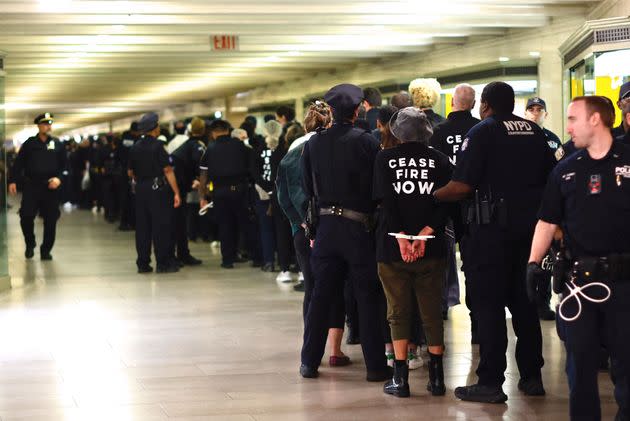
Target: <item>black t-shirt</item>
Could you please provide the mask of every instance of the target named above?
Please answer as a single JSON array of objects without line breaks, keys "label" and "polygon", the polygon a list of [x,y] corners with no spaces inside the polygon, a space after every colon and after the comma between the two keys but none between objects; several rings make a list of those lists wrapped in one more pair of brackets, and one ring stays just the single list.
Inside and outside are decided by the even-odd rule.
[{"label": "black t-shirt", "polygon": [[575,257],[588,256],[605,256],[611,253],[630,253],[630,146],[615,140],[610,151],[604,158],[597,160],[592,159],[586,150],[580,150],[559,163],[550,176],[544,194],[538,217],[546,222],[558,225],[563,228],[565,241]]},{"label": "black t-shirt", "polygon": [[446,250],[444,227],[447,216],[447,206],[435,204],[432,193],[449,182],[452,172],[452,167],[446,155],[426,145],[414,142],[408,142],[378,153],[374,166],[374,180],[373,195],[374,199],[381,202],[381,209],[377,231],[377,261],[382,262],[402,261],[396,238],[387,234],[403,232],[409,235],[417,235],[426,225],[434,229],[436,238],[427,241],[425,257],[445,256]]},{"label": "black t-shirt", "polygon": [[433,135],[430,140],[429,144],[434,148],[448,156],[452,164],[456,166],[456,157],[461,147],[462,143],[470,129],[481,121],[471,115],[470,111],[456,111],[449,114],[447,120],[437,125],[434,129]]},{"label": "black t-shirt", "polygon": [[163,176],[165,168],[170,165],[169,157],[162,143],[154,138],[149,136],[144,136],[132,146],[129,155],[129,164],[128,168],[133,171],[135,177],[138,181],[142,181]]},{"label": "black t-shirt", "polygon": [[49,135],[45,141],[41,141],[38,136],[34,136],[27,139],[22,145],[13,164],[12,171],[10,172],[9,183],[15,183],[22,176],[34,181],[40,181],[47,182],[47,180],[54,177],[61,178],[62,174],[66,166],[66,150],[62,143],[56,138]]},{"label": "black t-shirt", "polygon": [[199,170],[199,164],[205,151],[205,146],[200,137],[191,137],[170,154],[178,186],[182,193],[189,193],[192,189],[192,183],[198,174]]},{"label": "black t-shirt", "polygon": [[511,114],[491,116],[472,128],[463,143],[458,159],[458,163],[452,179],[467,184],[480,193],[480,197],[487,197],[496,203],[503,198],[507,215],[507,228],[518,234],[531,234],[537,220],[536,213],[538,209],[547,178],[557,162],[547,143],[547,138],[538,125],[532,122]]},{"label": "black t-shirt", "polygon": [[214,141],[209,143],[207,149],[200,162],[199,167],[202,170],[207,171],[209,181],[212,181],[215,189],[232,185],[237,185],[249,183],[249,175],[251,164],[251,150],[241,141],[226,135],[218,138]]},{"label": "black t-shirt", "polygon": [[108,144],[101,149],[104,172],[105,175],[110,176],[118,176],[122,174],[123,170],[122,163],[120,157],[120,147],[116,145]]}]

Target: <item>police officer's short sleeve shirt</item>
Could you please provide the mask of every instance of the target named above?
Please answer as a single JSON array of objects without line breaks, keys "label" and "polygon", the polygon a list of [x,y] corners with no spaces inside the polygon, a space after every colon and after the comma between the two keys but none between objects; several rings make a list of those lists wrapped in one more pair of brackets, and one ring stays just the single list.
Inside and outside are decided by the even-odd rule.
[{"label": "police officer's short sleeve shirt", "polygon": [[539,212],[539,219],[562,227],[567,245],[576,257],[585,256],[605,256],[611,253],[630,252],[630,146],[614,142],[612,149],[604,158],[597,160],[591,158],[586,150],[581,150],[559,163],[549,177]]},{"label": "police officer's short sleeve shirt", "polygon": [[133,171],[136,178],[151,178],[158,177],[163,175],[163,170],[170,165],[169,157],[162,143],[153,138],[144,137],[131,148],[129,160],[129,169]]}]

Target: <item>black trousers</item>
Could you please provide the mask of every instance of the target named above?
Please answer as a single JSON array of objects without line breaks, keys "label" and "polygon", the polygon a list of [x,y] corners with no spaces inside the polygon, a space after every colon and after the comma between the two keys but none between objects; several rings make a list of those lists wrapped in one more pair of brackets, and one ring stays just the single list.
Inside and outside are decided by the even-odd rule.
[{"label": "black trousers", "polygon": [[281,271],[288,271],[289,267],[293,260],[294,251],[293,242],[290,223],[284,214],[277,201],[277,199],[274,195],[272,198],[272,216],[274,227],[276,244],[278,256],[278,263]]},{"label": "black trousers", "polygon": [[[557,325],[559,336],[564,341],[566,350],[566,365],[570,394],[570,417],[572,421],[601,421],[601,413],[598,383],[598,373],[601,359],[599,350],[602,342],[610,353],[611,364],[610,369],[611,377],[615,386],[614,395],[619,408],[615,421],[630,421],[630,322],[630,281],[608,283],[612,293],[609,300],[598,305],[581,297],[582,311],[578,320],[570,322],[565,321],[558,316]],[[577,301],[571,298],[563,308],[564,315],[570,317],[577,313]],[[595,298],[603,298],[598,288],[588,288],[583,292]]]},{"label": "black trousers", "polygon": [[36,244],[34,229],[34,224],[35,218],[39,215],[43,218],[44,226],[43,241],[41,247],[41,251],[45,253],[50,252],[54,246],[56,235],[56,225],[60,216],[59,205],[59,191],[48,189],[48,184],[46,180],[38,182],[34,181],[26,181],[24,184],[20,212],[20,223],[26,246],[29,248],[35,248]]},{"label": "black trousers", "polygon": [[157,265],[161,267],[171,264],[172,250],[171,233],[172,227],[173,193],[170,187],[165,185],[154,191],[152,181],[141,181],[136,184],[136,234],[137,266],[141,267],[149,265],[151,260],[151,247],[153,243]]},{"label": "black trousers", "polygon": [[120,212],[120,228],[135,227],[135,196],[132,192],[130,179],[125,175],[123,175],[121,183],[118,193],[119,197],[121,211]]},{"label": "black trousers", "polygon": [[[305,236],[304,230],[301,229],[294,234],[294,243],[298,264],[303,274],[305,291],[303,305],[303,318],[305,323],[314,287],[314,280],[310,262],[311,254],[310,242]],[[344,329],[345,308],[344,303],[344,294],[336,294],[332,299],[330,307],[329,322],[329,328],[333,328]]]},{"label": "black trousers", "polygon": [[477,372],[480,384],[491,386],[501,386],[505,379],[504,374],[506,367],[507,333],[505,314],[506,306],[512,315],[512,323],[517,339],[515,356],[521,379],[540,378],[544,361],[542,355],[542,335],[535,304],[530,302],[527,297],[525,282],[525,273],[531,245],[531,236],[519,236],[502,231],[500,227],[492,225],[477,227],[466,246],[470,261],[466,263],[468,280],[480,347],[480,360]]},{"label": "black trousers", "polygon": [[121,175],[107,175],[102,178],[103,199],[103,203],[105,211],[105,218],[111,222],[117,219],[120,215],[121,210],[120,195],[120,191],[123,180]]},{"label": "black trousers", "polygon": [[178,258],[184,258],[190,256],[190,252],[188,244],[188,219],[187,215],[188,211],[188,206],[195,206],[193,205],[189,205],[182,201],[180,207],[173,210],[173,229],[172,236],[174,243],[174,249]]},{"label": "black trousers", "polygon": [[233,264],[237,258],[237,254],[240,230],[245,228],[248,223],[247,216],[247,193],[244,187],[242,189],[232,190],[228,188],[215,189],[214,194],[214,206],[218,228],[218,234],[221,245],[222,264]]},{"label": "black trousers", "polygon": [[366,365],[368,371],[384,370],[386,366],[382,333],[382,316],[377,310],[381,293],[377,274],[374,242],[372,236],[361,223],[334,216],[322,216],[318,225],[315,244],[311,256],[311,266],[314,278],[314,287],[306,319],[301,359],[303,364],[312,367],[319,367],[325,350],[332,297],[343,294],[342,289],[346,278],[352,283],[358,307],[361,344]]}]

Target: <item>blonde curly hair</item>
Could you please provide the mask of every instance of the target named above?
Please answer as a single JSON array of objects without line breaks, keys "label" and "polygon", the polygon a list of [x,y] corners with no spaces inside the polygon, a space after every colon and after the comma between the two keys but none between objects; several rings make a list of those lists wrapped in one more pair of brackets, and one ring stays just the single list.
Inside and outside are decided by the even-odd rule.
[{"label": "blonde curly hair", "polygon": [[440,97],[441,87],[440,83],[434,78],[419,78],[410,82],[408,90],[412,98],[414,106],[421,109],[432,108],[436,105]]}]

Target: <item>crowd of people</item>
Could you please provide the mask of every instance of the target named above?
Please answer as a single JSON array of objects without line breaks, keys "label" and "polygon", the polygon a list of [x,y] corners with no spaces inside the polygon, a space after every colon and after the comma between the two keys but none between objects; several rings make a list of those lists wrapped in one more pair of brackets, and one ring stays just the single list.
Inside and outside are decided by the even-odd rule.
[{"label": "crowd of people", "polygon": [[[509,308],[517,340],[516,359],[520,376],[518,388],[526,396],[544,396],[541,320],[556,320],[566,347],[572,419],[600,419],[596,371],[601,365],[600,348],[610,360],[619,410],[616,420],[630,420],[630,334],[615,313],[627,314],[630,302],[624,282],[630,279],[630,231],[627,216],[630,191],[623,186],[630,175],[630,82],[622,85],[618,105],[624,122],[613,129],[614,105],[606,97],[576,97],[568,108],[570,141],[565,144],[544,126],[548,108],[543,98],[529,98],[524,117],[514,115],[515,94],[510,85],[499,81],[486,85],[480,98],[480,121],[471,115],[478,95],[468,83],[456,86],[447,119],[434,111],[442,90],[436,79],[417,79],[385,105],[379,90],[341,83],[308,106],[303,120],[297,121],[293,108],[283,106],[264,118],[261,129],[252,115],[235,128],[227,120],[195,118],[174,122],[175,136],[165,133],[156,113],[147,113],[121,136],[107,135],[64,148],[48,134],[54,118],[48,114],[35,118],[41,133],[25,142],[11,170],[10,191],[14,193],[20,175],[24,175],[21,217],[28,259],[34,255],[33,220],[39,210],[46,224],[41,259],[50,260],[58,211],[48,204],[58,199],[98,213],[102,207],[106,219],[123,230],[135,229],[138,273],[149,273],[153,245],[158,274],[176,272],[183,266],[203,263],[190,254],[188,240],[218,241],[224,270],[244,261],[266,272],[278,271],[278,282],[293,282],[300,272],[296,290],[304,291],[304,335],[300,372],[304,378],[316,378],[328,342],[330,367],[349,365],[351,359],[341,351],[344,328],[348,325],[347,343],[362,345],[368,381],[385,381],[383,392],[398,397],[410,397],[409,371],[423,366],[422,349],[426,351],[429,376],[427,390],[434,396],[444,395],[444,325],[450,306],[460,303],[456,250],[459,244],[471,321],[471,342],[481,346],[477,383],[454,389],[461,400],[500,404],[508,399],[502,387],[505,380],[507,341],[505,307]],[[555,256],[554,281],[568,273],[572,275],[555,290],[564,299],[587,285],[573,267],[590,264],[580,273],[586,277],[595,272],[613,293],[613,304],[580,303],[581,327],[550,309],[551,272],[542,268],[545,257]],[[608,244],[606,235],[620,238]]]}]

